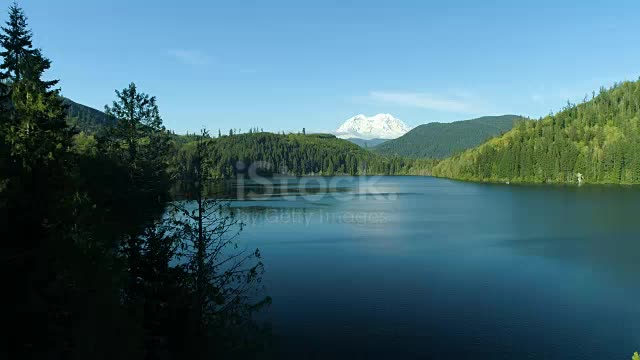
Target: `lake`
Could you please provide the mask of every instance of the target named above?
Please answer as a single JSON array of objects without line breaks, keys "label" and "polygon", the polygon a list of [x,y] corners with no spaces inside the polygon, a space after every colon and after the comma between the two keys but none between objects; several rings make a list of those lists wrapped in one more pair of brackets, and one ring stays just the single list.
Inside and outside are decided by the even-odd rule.
[{"label": "lake", "polygon": [[264,284],[274,303],[263,315],[271,322],[279,344],[279,357],[331,359],[342,358],[406,359],[411,358],[444,359],[629,359],[634,351],[640,351],[640,188],[594,186],[572,187],[474,184],[426,177],[336,177],[274,179],[272,192],[266,183],[249,185],[231,205],[247,225],[241,236],[241,244],[260,248],[266,268]]}]

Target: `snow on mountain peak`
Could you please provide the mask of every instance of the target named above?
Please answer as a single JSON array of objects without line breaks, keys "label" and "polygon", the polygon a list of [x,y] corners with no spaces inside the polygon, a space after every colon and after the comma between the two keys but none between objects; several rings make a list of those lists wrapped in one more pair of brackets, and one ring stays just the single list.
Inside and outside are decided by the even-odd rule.
[{"label": "snow on mountain peak", "polygon": [[373,139],[377,138],[384,139],[396,139],[412,129],[399,119],[395,118],[390,114],[378,114],[372,117],[368,117],[362,114],[358,114],[344,122],[335,132],[338,137],[346,139],[351,138]]}]

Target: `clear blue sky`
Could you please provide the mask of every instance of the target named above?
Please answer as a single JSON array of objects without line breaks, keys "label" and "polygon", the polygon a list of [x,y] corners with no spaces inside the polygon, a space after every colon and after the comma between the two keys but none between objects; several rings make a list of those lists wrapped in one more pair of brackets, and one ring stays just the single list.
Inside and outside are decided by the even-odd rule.
[{"label": "clear blue sky", "polygon": [[560,5],[555,1],[527,1],[527,6],[518,1],[306,1],[104,0],[22,0],[37,44],[53,62],[52,77],[60,78],[63,96],[99,109],[114,99],[114,90],[135,81],[142,90],[157,97],[166,126],[178,132],[196,131],[204,125],[211,130],[259,126],[269,130],[296,130],[306,127],[308,131],[333,130],[347,118],[357,114],[390,113],[412,126],[433,121],[447,122],[491,114],[512,113],[538,117],[560,109],[568,100],[579,101],[587,93],[616,81],[637,79],[640,74],[640,1],[574,1]]}]

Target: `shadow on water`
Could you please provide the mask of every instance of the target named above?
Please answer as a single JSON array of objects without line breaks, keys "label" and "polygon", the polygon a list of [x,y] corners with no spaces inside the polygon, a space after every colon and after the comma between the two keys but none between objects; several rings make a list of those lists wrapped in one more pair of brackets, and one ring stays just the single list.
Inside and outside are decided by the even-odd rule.
[{"label": "shadow on water", "polygon": [[640,235],[638,231],[637,215],[640,211],[640,187],[604,186],[520,186],[510,187],[495,185],[488,186],[510,198],[509,211],[510,236],[498,241],[499,245],[507,247],[522,255],[542,257],[564,262],[568,261],[589,269],[596,268],[609,275],[614,281],[637,282],[638,268],[637,256],[640,252]]}]

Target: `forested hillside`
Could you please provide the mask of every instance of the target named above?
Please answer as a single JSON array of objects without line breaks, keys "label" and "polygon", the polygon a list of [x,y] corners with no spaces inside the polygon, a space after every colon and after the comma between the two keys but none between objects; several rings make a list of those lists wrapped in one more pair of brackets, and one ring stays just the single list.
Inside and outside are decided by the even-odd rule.
[{"label": "forested hillside", "polygon": [[[263,174],[314,175],[328,175],[345,174],[349,175],[380,174],[429,174],[434,161],[424,160],[409,160],[397,157],[387,157],[374,154],[346,140],[339,139],[330,134],[292,134],[284,135],[261,132],[211,138],[208,148],[208,158],[211,163],[210,170],[214,177],[229,177],[239,172],[246,171],[247,167],[259,161],[264,163],[258,171]],[[187,156],[195,150],[196,142],[183,145],[181,156]]]},{"label": "forested hillside", "polygon": [[[248,166],[258,161],[264,161],[269,167],[262,166],[258,172],[268,175],[277,174],[300,175],[334,175],[338,174],[357,175],[371,174],[408,175],[429,175],[435,161],[402,158],[398,156],[383,156],[367,151],[352,141],[340,139],[331,134],[277,134],[252,130],[248,133],[225,135],[209,139],[207,157],[212,165],[211,170],[213,176],[220,178],[227,178],[238,173],[237,162],[242,162]],[[63,102],[67,107],[67,119],[69,123],[76,126],[82,132],[74,137],[74,148],[79,152],[88,153],[97,151],[95,134],[108,135],[108,131],[116,122],[107,114],[64,98]],[[200,136],[195,134],[180,135],[169,133],[179,153],[181,148],[187,153],[192,150]]]},{"label": "forested hillside", "polygon": [[602,88],[598,94],[578,105],[569,104],[561,111],[537,121],[522,122],[506,134],[441,162],[434,169],[434,175],[459,179],[490,181],[576,183],[579,177],[586,183],[635,184],[640,183],[640,81],[619,83],[608,89]]},{"label": "forested hillside", "polygon": [[385,142],[390,141],[386,139],[380,139],[378,138],[372,139],[350,138],[349,137],[348,141],[353,143],[361,147],[367,148],[371,148],[375,146],[377,146]]},{"label": "forested hillside", "polygon": [[67,98],[63,98],[62,102],[67,108],[67,120],[70,125],[75,126],[78,130],[90,133],[96,133],[102,130],[106,127],[111,126],[115,124],[115,120],[111,118],[101,111],[95,109],[75,102]]},{"label": "forested hillside", "polygon": [[379,154],[404,156],[418,158],[433,158],[440,159],[448,157],[457,152],[477,146],[489,138],[505,132],[511,129],[516,121],[523,119],[519,116],[511,115],[489,116],[468,120],[449,123],[432,123],[420,125],[401,137],[376,146],[373,150]]}]

